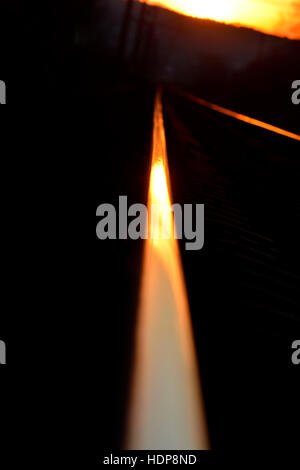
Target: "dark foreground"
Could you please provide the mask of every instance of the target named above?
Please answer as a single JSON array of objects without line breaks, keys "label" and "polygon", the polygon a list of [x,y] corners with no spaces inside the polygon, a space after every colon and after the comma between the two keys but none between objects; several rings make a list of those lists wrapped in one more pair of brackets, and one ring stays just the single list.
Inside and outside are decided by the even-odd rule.
[{"label": "dark foreground", "polygon": [[[11,263],[7,278],[21,278],[23,287],[11,294],[10,308],[1,320],[1,334],[8,344],[10,365],[1,389],[4,407],[2,416],[6,440],[18,442],[19,454],[8,452],[11,462],[20,457],[40,469],[40,457],[55,460],[61,445],[63,450],[60,462],[76,461],[78,453],[84,452],[85,468],[93,468],[97,457],[102,450],[117,449],[121,446],[131,368],[131,358],[141,270],[143,243],[132,241],[111,241],[91,243],[92,228],[88,209],[105,202],[117,204],[119,195],[127,195],[130,203],[147,201],[151,142],[154,89],[132,87],[112,90],[101,98],[101,107],[93,114],[80,110],[59,113],[44,120],[21,112],[16,116],[9,116],[7,125],[15,130],[9,142],[12,157],[4,174],[9,187],[8,195],[20,194],[13,215],[20,204],[26,207],[26,220],[21,222],[22,239],[19,234],[13,248],[18,254],[18,263]],[[164,112],[173,197],[175,203],[205,203],[205,246],[201,252],[182,252],[212,445],[215,450],[270,448],[296,449],[299,441],[299,371],[291,362],[291,344],[299,335],[299,201],[299,144],[214,114],[166,92],[164,96]],[[34,263],[30,242],[39,251],[39,261]],[[15,305],[21,299],[21,308]]]}]

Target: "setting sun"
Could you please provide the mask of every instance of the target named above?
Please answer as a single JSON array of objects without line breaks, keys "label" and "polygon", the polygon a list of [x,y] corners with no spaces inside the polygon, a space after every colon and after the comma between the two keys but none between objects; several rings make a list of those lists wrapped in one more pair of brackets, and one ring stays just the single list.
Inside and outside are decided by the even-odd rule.
[{"label": "setting sun", "polygon": [[184,9],[187,14],[192,15],[196,17],[209,18],[213,18],[220,21],[225,21],[229,20],[232,16],[232,11],[234,7],[234,1],[215,0],[211,0],[208,2],[204,1],[192,0],[185,0],[184,5]]},{"label": "setting sun", "polygon": [[300,0],[284,0],[280,1],[274,0],[211,0],[207,1],[203,0],[148,0],[148,3],[160,5],[187,15],[246,26],[262,31],[266,33],[280,36],[284,36],[296,39],[300,39]]}]

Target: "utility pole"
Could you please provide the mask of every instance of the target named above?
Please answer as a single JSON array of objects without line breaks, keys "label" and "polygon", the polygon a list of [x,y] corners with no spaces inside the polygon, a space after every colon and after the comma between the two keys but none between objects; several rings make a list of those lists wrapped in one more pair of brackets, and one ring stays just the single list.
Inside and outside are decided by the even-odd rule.
[{"label": "utility pole", "polygon": [[133,7],[133,1],[135,0],[127,0],[127,4],[126,4],[124,16],[119,39],[118,52],[118,58],[121,63],[123,62],[126,49],[126,46],[128,38],[129,29],[130,23]]},{"label": "utility pole", "polygon": [[153,54],[155,46],[154,47],[155,39],[155,30],[159,11],[157,7],[152,7],[149,19],[148,18],[147,30],[145,40],[143,55],[143,62],[146,69],[150,64],[154,54]]},{"label": "utility pole", "polygon": [[141,4],[140,8],[140,12],[139,16],[138,21],[135,38],[133,49],[132,58],[132,62],[135,63],[139,58],[139,51],[140,51],[143,40],[143,35],[145,27],[145,17],[147,5],[147,1],[145,0]]}]

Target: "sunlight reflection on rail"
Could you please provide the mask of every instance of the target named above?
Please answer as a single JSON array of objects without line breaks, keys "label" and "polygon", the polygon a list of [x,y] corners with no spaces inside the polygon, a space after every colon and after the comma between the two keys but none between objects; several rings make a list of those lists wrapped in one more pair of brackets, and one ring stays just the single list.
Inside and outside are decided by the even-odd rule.
[{"label": "sunlight reflection on rail", "polygon": [[153,150],[148,204],[150,209],[152,204],[159,205],[159,217],[150,221],[152,237],[145,241],[143,271],[134,357],[134,370],[131,391],[127,431],[125,445],[126,449],[209,449],[209,442],[196,355],[189,308],[178,243],[172,236],[165,240],[163,236],[164,229],[169,230],[173,233],[173,218],[170,214],[171,201],[165,135],[160,94],[156,99],[154,115]]},{"label": "sunlight reflection on rail", "polygon": [[194,96],[190,94],[177,89],[176,88],[176,93],[196,103],[225,115],[226,115],[254,126],[259,127],[272,132],[295,140],[300,141],[300,135],[291,132],[280,128],[275,126],[245,115],[239,113],[220,106],[209,102],[203,99]]}]

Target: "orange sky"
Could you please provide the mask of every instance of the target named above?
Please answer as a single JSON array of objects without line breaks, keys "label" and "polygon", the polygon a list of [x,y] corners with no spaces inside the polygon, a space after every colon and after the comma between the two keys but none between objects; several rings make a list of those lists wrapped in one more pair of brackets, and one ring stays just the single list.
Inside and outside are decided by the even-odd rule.
[{"label": "orange sky", "polygon": [[212,19],[232,23],[238,23],[242,25],[249,26],[267,33],[294,38],[300,39],[300,0],[148,0],[149,3],[162,5],[168,8],[193,16]]}]

